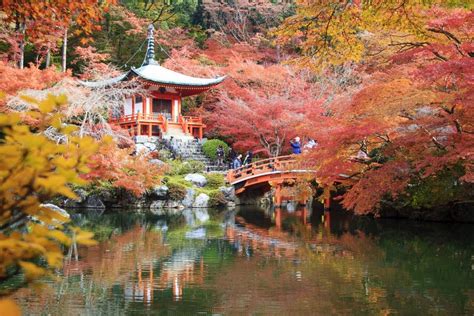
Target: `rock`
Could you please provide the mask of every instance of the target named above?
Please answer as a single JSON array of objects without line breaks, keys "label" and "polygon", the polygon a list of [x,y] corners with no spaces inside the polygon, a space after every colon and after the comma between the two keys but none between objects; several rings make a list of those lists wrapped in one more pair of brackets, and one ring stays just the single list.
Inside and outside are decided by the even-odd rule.
[{"label": "rock", "polygon": [[166,201],[162,200],[156,200],[158,201],[153,201],[150,205],[150,210],[152,210],[161,209],[165,207],[165,205]]},{"label": "rock", "polygon": [[162,166],[166,164],[161,160],[157,159],[152,159],[148,161],[150,162],[149,163],[159,166]]},{"label": "rock", "polygon": [[236,207],[236,203],[232,201],[228,201],[230,202],[227,202],[226,206],[229,208],[234,208]]},{"label": "rock", "polygon": [[236,198],[235,191],[234,187],[232,186],[230,187],[220,187],[219,189],[223,194],[226,200],[234,202]]},{"label": "rock", "polygon": [[165,207],[170,208],[177,208],[182,209],[185,207],[178,201],[177,201],[170,200],[166,201]]},{"label": "rock", "polygon": [[87,198],[87,193],[85,190],[81,189],[78,189],[73,192],[77,195],[77,198],[75,199],[66,199],[62,205],[63,206],[67,208],[78,208],[82,207],[81,204],[85,202]]},{"label": "rock", "polygon": [[157,148],[156,144],[154,143],[147,142],[143,144],[147,149],[149,151],[155,151]]},{"label": "rock", "polygon": [[194,208],[206,208],[208,207],[209,197],[207,194],[203,193],[202,193],[198,195],[194,201],[193,205],[191,206]]},{"label": "rock", "polygon": [[145,145],[141,144],[136,144],[136,153],[146,153],[148,152],[148,148]]},{"label": "rock", "polygon": [[160,199],[166,199],[168,192],[168,187],[165,185],[161,185],[153,188],[152,193],[155,196]]},{"label": "rock", "polygon": [[158,137],[156,136],[150,136],[152,137],[144,136],[135,136],[134,139],[135,143],[137,144],[152,143],[156,143],[158,141]]},{"label": "rock", "polygon": [[53,204],[47,203],[49,204],[41,204],[40,206],[47,208],[54,211],[64,217],[68,219],[70,218],[70,216],[68,212],[61,208]]},{"label": "rock", "polygon": [[195,173],[196,174],[188,174],[185,176],[185,180],[191,182],[195,185],[201,187],[205,186],[207,184],[207,180],[206,179],[203,175]]},{"label": "rock", "polygon": [[92,196],[87,197],[86,201],[83,203],[82,207],[87,208],[101,209],[105,209],[105,205],[103,203],[100,198],[94,195],[90,195]]},{"label": "rock", "polygon": [[189,188],[186,189],[186,194],[184,198],[181,202],[181,203],[185,208],[192,207],[194,200],[194,196],[195,192],[193,189]]}]

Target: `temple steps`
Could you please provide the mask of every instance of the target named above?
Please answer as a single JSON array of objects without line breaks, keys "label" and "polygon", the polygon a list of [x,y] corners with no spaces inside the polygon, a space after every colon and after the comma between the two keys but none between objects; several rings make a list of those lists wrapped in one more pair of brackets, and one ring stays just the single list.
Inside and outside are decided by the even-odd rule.
[{"label": "temple steps", "polygon": [[202,148],[202,143],[196,140],[191,140],[181,139],[173,137],[173,141],[175,154],[184,160],[191,160],[198,161],[202,162],[205,166],[205,172],[225,172],[227,169],[227,164],[223,167],[218,167],[203,153]]}]

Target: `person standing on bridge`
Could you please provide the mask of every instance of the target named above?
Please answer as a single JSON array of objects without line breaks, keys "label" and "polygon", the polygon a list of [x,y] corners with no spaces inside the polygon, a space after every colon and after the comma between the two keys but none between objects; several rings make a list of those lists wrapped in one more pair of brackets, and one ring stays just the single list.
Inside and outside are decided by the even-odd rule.
[{"label": "person standing on bridge", "polygon": [[293,154],[301,154],[301,147],[300,138],[298,137],[293,138],[295,139],[290,140],[290,146],[291,144]]},{"label": "person standing on bridge", "polygon": [[242,165],[242,155],[240,154],[234,159],[233,164],[233,168],[236,169],[240,168]]},{"label": "person standing on bridge", "polygon": [[247,152],[243,162],[243,165],[247,165],[251,163],[252,163],[253,156],[253,152],[250,150],[248,151]]}]

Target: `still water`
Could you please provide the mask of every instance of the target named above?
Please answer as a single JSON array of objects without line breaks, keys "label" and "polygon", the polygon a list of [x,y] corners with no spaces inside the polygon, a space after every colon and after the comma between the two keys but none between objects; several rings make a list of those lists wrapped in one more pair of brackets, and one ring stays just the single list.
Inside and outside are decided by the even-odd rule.
[{"label": "still water", "polygon": [[43,280],[38,284],[17,290],[13,296],[27,315],[104,315],[207,314],[381,315],[393,314],[408,315],[472,315],[474,311],[474,225],[458,224],[423,223],[400,220],[376,220],[365,217],[354,217],[342,212],[325,213],[315,210],[301,209],[291,212],[279,210],[262,210],[254,208],[243,208],[235,211],[185,211],[180,215],[159,216],[151,214],[117,213],[99,213],[78,214],[74,216],[77,224],[95,232],[100,241],[99,245],[87,248],[79,248],[78,256],[72,252],[56,280]]}]

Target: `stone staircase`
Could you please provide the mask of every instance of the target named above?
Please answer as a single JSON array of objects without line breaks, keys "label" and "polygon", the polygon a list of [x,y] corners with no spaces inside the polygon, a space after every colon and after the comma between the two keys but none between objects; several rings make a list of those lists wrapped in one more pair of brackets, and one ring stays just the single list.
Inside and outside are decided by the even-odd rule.
[{"label": "stone staircase", "polygon": [[227,171],[227,166],[222,167],[220,168],[216,165],[203,153],[202,148],[202,144],[200,141],[194,140],[179,139],[173,138],[173,141],[172,141],[175,154],[179,157],[184,160],[193,160],[202,162],[206,167],[207,172],[221,172]]}]

